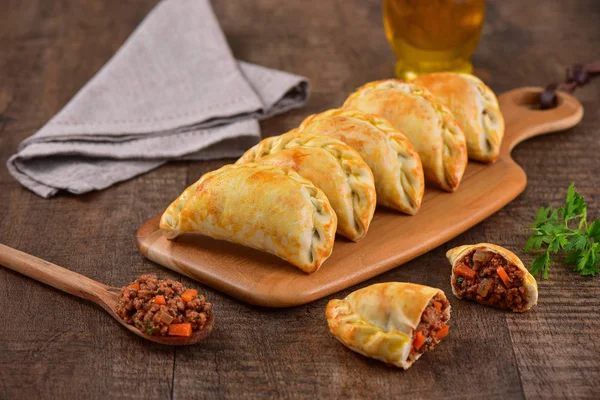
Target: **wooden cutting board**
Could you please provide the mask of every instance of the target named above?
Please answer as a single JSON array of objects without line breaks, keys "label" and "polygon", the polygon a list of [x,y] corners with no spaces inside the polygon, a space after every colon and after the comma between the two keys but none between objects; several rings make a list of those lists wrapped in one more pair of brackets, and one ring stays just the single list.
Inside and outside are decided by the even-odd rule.
[{"label": "wooden cutting board", "polygon": [[526,174],[510,157],[511,150],[519,143],[533,136],[574,127],[583,117],[583,108],[576,98],[560,92],[558,106],[554,109],[542,111],[533,107],[541,92],[541,88],[519,88],[503,94],[499,98],[506,124],[505,136],[498,161],[490,166],[470,161],[458,191],[449,193],[427,188],[420,212],[415,216],[408,216],[378,207],[367,236],[356,244],[338,237],[332,255],[317,272],[308,275],[277,257],[238,245],[197,235],[185,235],[173,241],[166,240],[158,229],[160,215],[149,220],[137,231],[137,244],[142,254],[153,261],[248,303],[269,307],[286,307],[304,304],[357,284],[396,267],[450,240],[483,220],[510,202],[526,188]]}]

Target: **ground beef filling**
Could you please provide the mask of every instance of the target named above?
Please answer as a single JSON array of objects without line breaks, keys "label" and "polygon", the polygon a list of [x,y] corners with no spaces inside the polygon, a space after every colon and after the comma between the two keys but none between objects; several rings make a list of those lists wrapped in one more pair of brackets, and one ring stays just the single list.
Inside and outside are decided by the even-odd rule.
[{"label": "ground beef filling", "polygon": [[136,327],[146,334],[164,336],[189,336],[194,332],[203,328],[211,312],[211,303],[207,302],[204,296],[200,295],[193,289],[187,289],[179,282],[171,280],[159,280],[153,275],[143,275],[138,279],[122,289],[116,311],[119,316],[126,322]]},{"label": "ground beef filling", "polygon": [[482,304],[510,310],[520,311],[526,306],[526,294],[524,285],[525,279],[525,273],[500,255],[482,250],[475,250],[458,262],[454,268],[453,286],[459,297],[477,301]]},{"label": "ground beef filling", "polygon": [[448,332],[450,328],[446,324],[449,318],[449,314],[447,310],[450,306],[448,300],[440,293],[431,299],[422,314],[421,320],[413,334],[413,347],[411,353],[412,356],[432,350]]}]

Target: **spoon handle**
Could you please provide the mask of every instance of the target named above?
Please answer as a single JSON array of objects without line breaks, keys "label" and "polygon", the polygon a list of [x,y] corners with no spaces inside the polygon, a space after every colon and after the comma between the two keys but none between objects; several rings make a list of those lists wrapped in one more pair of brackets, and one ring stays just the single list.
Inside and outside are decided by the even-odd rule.
[{"label": "spoon handle", "polygon": [[109,287],[84,276],[36,257],[4,245],[0,243],[0,264],[22,274],[73,295],[101,304],[100,296],[108,291]]}]

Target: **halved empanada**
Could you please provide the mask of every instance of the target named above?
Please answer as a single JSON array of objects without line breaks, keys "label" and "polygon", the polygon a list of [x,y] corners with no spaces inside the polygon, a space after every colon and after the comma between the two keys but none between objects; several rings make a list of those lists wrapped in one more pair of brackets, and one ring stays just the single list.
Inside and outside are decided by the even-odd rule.
[{"label": "halved empanada", "polygon": [[468,161],[464,134],[449,110],[442,105],[430,92],[420,85],[392,79],[368,83],[349,96],[344,104],[344,108],[352,108],[378,115],[386,119],[396,128],[405,134],[420,156],[426,179],[445,190],[454,191],[459,185]]},{"label": "halved empanada", "polygon": [[394,128],[385,120],[376,116],[366,114],[358,110],[333,109],[322,113],[309,116],[304,120],[299,129],[303,133],[309,133],[329,136],[340,140],[356,150],[370,167],[374,176],[377,195],[377,202],[382,205],[413,215],[417,213],[420,207],[424,191],[424,182],[423,171],[420,158],[415,149],[401,132]]},{"label": "halved empanada", "polygon": [[465,136],[469,159],[485,162],[493,162],[498,158],[501,144],[504,133],[504,120],[496,97],[492,90],[478,78],[472,75],[461,73],[441,72],[423,75],[412,81],[424,86],[452,112],[457,122],[461,127]]},{"label": "halved empanada", "polygon": [[480,244],[459,246],[448,251],[446,255],[452,265],[451,283],[453,292],[457,297],[476,301],[482,304],[510,310],[517,312],[525,312],[537,304],[538,292],[536,281],[516,255],[510,251],[497,245],[485,243]]},{"label": "halved empanada", "polygon": [[294,131],[280,136],[267,138],[247,151],[235,164],[241,164],[249,162],[272,165],[291,169],[310,181],[325,193],[338,218],[337,232],[351,240],[357,241],[366,234],[374,213],[376,205],[376,195],[373,175],[369,167],[355,150],[338,140],[323,135],[301,134]]},{"label": "halved empanada", "polygon": [[371,285],[352,293],[342,300],[333,299],[327,305],[326,316],[332,335],[350,349],[366,356],[407,369],[424,353],[433,349],[448,332],[450,328],[446,324],[450,317],[450,305],[443,291],[436,288],[409,283],[390,282]]},{"label": "halved empanada", "polygon": [[191,232],[244,245],[276,255],[308,273],[316,271],[332,252],[337,222],[337,218],[324,193],[310,182],[292,171],[273,166],[250,163],[242,165],[228,165],[204,175],[195,183],[190,186],[167,208],[160,220],[160,229],[167,238],[172,239],[183,233]]}]

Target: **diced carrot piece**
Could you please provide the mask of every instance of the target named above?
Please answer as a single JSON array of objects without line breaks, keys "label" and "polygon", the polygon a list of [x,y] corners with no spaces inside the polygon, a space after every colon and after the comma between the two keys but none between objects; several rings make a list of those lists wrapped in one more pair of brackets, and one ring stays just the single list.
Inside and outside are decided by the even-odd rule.
[{"label": "diced carrot piece", "polygon": [[441,312],[442,306],[441,302],[435,301],[433,302],[435,309],[439,312]]},{"label": "diced carrot piece", "polygon": [[140,285],[137,283],[133,283],[135,284],[131,284],[125,288],[130,289],[140,290]]},{"label": "diced carrot piece", "polygon": [[464,264],[459,264],[459,265],[455,267],[455,272],[456,274],[470,279],[474,279],[476,276],[476,272]]},{"label": "diced carrot piece", "polygon": [[197,290],[193,289],[186,289],[181,296],[181,297],[184,302],[188,302],[192,301],[194,297],[198,294]]},{"label": "diced carrot piece", "polygon": [[509,277],[503,267],[499,266],[498,266],[496,270],[496,271],[498,275],[502,280],[507,287],[509,287],[511,286]]},{"label": "diced carrot piece", "polygon": [[426,341],[426,339],[424,335],[419,331],[416,332],[415,338],[413,342],[413,347],[417,350],[419,350],[423,345]]},{"label": "diced carrot piece", "polygon": [[440,330],[436,332],[436,338],[439,340],[443,339],[449,332],[449,326],[445,324],[443,324]]},{"label": "diced carrot piece", "polygon": [[192,328],[191,323],[181,323],[177,324],[170,324],[168,327],[168,335],[171,336],[177,336],[188,337],[192,335]]},{"label": "diced carrot piece", "polygon": [[156,295],[154,299],[154,303],[158,305],[166,305],[166,301],[164,296],[162,295]]}]

